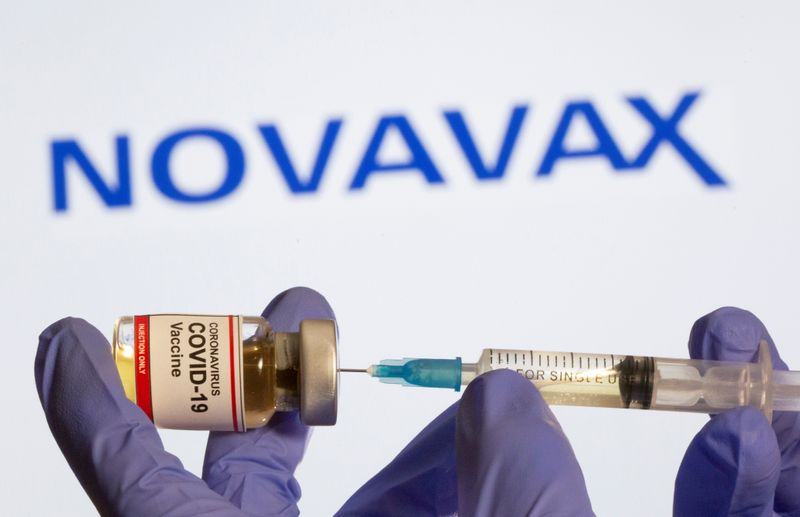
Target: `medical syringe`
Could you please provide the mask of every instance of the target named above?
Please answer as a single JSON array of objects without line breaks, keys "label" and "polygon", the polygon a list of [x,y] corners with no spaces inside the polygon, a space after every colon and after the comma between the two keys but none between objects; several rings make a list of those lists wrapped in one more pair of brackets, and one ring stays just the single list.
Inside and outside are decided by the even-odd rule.
[{"label": "medical syringe", "polygon": [[406,358],[401,360],[383,360],[362,371],[385,382],[411,386],[449,388],[458,391],[480,374],[496,369],[512,369],[530,380],[549,404],[564,405],[665,410],[713,413],[740,406],[752,406],[762,411],[770,421],[773,411],[800,411],[800,372],[773,370],[768,344],[763,342],[759,345],[758,362],[754,363],[666,358],[642,356],[525,350],[485,349],[477,363],[462,363],[461,359]]}]

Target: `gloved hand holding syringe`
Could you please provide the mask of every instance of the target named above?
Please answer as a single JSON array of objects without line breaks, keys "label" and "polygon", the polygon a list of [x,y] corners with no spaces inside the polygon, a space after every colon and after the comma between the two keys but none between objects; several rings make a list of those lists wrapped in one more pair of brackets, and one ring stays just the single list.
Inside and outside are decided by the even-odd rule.
[{"label": "gloved hand holding syringe", "polygon": [[[697,320],[689,336],[689,352],[694,361],[620,356],[491,349],[474,366],[455,360],[406,360],[362,370],[395,382],[455,389],[469,382],[463,396],[427,426],[387,466],[349,498],[337,515],[425,514],[446,515],[594,515],[578,460],[546,402],[633,407],[652,408],[718,412],[713,406],[752,405],[768,412],[771,391],[776,411],[772,425],[749,406],[722,412],[708,421],[688,446],[675,482],[674,515],[793,515],[800,512],[800,447],[800,413],[796,413],[797,372],[789,372],[763,324],[751,313],[726,307]],[[300,491],[293,472],[307,449],[308,426],[335,422],[338,364],[333,312],[320,295],[308,289],[294,289],[277,296],[259,318],[242,318],[240,326],[229,326],[230,318],[170,321],[152,318],[144,332],[121,321],[113,338],[113,356],[102,333],[81,319],[63,319],[42,332],[36,359],[36,385],[50,428],[76,475],[101,513],[112,515],[213,514],[217,515],[296,514]],[[165,451],[148,413],[141,410],[140,391],[151,402],[156,424],[162,414],[168,427],[202,428],[218,412],[220,428],[228,428],[244,414],[246,433],[212,432],[209,437],[201,479],[183,469],[179,459]],[[242,375],[228,376],[236,362],[223,365],[225,351],[242,340]],[[236,402],[229,391],[217,396],[209,390],[236,387]],[[240,387],[265,386],[266,398]],[[189,381],[189,385],[167,384],[167,380]],[[518,447],[521,442],[536,443],[537,447]],[[317,390],[332,381],[333,390]]]},{"label": "gloved hand holding syringe", "polygon": [[530,350],[485,349],[476,363],[463,363],[460,358],[450,359],[408,358],[400,360],[384,360],[363,370],[339,370],[366,373],[384,382],[411,386],[459,389],[481,374],[496,369],[510,369],[518,372],[534,384],[549,404],[564,405],[718,413],[735,407],[750,406],[761,410],[770,421],[773,411],[800,411],[800,372],[773,370],[767,342],[761,342],[757,364],[722,361],[681,359],[609,354],[589,354],[569,352],[546,352]]}]

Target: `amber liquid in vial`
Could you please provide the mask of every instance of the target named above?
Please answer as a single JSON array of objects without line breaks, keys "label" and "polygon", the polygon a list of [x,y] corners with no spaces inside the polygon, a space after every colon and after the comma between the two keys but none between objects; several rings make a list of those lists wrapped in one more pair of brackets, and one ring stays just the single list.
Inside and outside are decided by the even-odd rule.
[{"label": "amber liquid in vial", "polygon": [[298,335],[294,333],[273,332],[270,325],[260,318],[244,317],[243,326],[250,323],[259,325],[257,332],[244,340],[242,347],[242,363],[243,367],[242,384],[246,428],[260,427],[266,424],[276,411],[289,411],[299,409],[298,382]]},{"label": "amber liquid in vial", "polygon": [[245,418],[245,424],[248,429],[264,426],[274,414],[276,410],[275,382],[276,372],[274,338],[274,333],[269,329],[264,336],[258,332],[242,342],[242,388],[244,401],[243,406]]}]

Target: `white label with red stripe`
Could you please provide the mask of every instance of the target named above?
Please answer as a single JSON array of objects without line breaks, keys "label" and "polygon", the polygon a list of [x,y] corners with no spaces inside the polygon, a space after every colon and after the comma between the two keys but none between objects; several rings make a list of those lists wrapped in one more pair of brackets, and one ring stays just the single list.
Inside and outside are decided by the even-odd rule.
[{"label": "white label with red stripe", "polygon": [[229,431],[245,431],[241,383],[241,346],[240,317],[234,316],[160,315],[134,317],[136,384],[136,402],[158,427],[170,428]]}]

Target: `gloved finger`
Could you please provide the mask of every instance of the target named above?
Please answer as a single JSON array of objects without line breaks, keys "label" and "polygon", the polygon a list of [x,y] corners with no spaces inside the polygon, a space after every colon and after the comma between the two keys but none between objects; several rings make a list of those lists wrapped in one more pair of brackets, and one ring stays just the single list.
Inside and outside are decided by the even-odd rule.
[{"label": "gloved finger", "polygon": [[[689,349],[691,357],[718,360],[745,361],[751,362],[757,360],[758,347],[761,340],[766,340],[769,345],[774,369],[787,370],[787,365],[780,357],[773,341],[762,322],[751,313],[737,308],[726,307],[717,310],[705,316],[696,322],[690,334]],[[775,511],[781,513],[800,512],[800,414],[793,412],[775,412],[772,423],[781,455],[781,472],[776,491],[774,507]]]},{"label": "gloved finger", "polygon": [[396,458],[350,497],[336,515],[336,517],[378,515],[451,516],[457,512],[457,491],[455,461],[455,419],[458,405],[457,401],[427,426],[400,452]]},{"label": "gloved finger", "polygon": [[154,426],[143,412],[125,396],[108,342],[98,330],[81,319],[65,318],[48,327],[41,335],[35,362],[35,377],[37,389],[50,429],[73,471],[101,514],[108,515],[235,515],[239,513],[228,501],[209,489],[199,478],[184,470],[179,460],[165,451]]},{"label": "gloved finger", "polygon": [[673,511],[675,516],[721,516],[736,515],[757,517],[773,515],[774,497],[780,474],[781,460],[776,437],[764,415],[754,408],[738,408],[719,415],[708,422],[692,441],[682,461],[676,480]]},{"label": "gloved finger", "polygon": [[[293,474],[305,451],[309,429],[300,422],[297,412],[275,414],[266,426],[242,433],[226,432],[210,432],[206,451],[203,477],[210,487],[244,510],[261,515],[296,515],[298,511],[296,504],[301,494],[300,488]],[[271,324],[274,330],[285,332],[299,330],[300,321],[306,319],[335,319],[334,313],[327,302],[319,293],[307,288],[293,288],[282,293],[272,300],[262,314]]]},{"label": "gloved finger", "polygon": [[458,477],[459,516],[512,515],[544,515],[577,516],[593,515],[582,472],[566,437],[552,412],[534,385],[516,373],[506,370],[497,370],[480,376],[470,383],[463,395],[457,417],[456,436],[456,458]]}]

